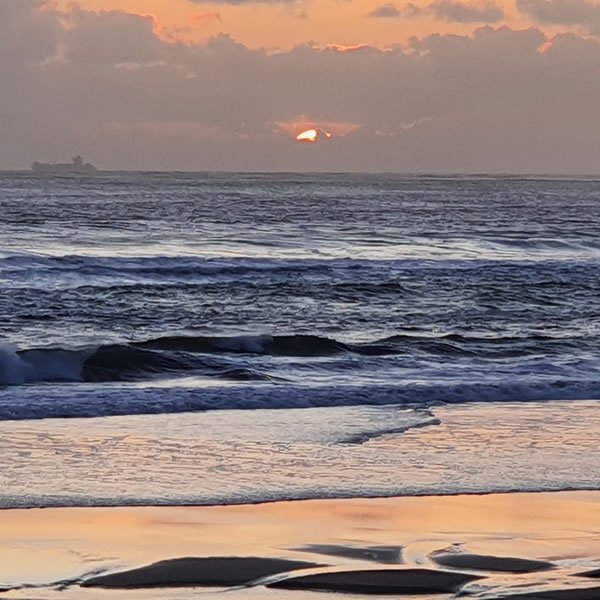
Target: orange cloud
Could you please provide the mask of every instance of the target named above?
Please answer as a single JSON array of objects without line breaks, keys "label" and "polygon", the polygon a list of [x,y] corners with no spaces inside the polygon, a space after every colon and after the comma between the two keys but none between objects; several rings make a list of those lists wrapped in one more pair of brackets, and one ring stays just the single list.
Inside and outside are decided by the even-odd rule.
[{"label": "orange cloud", "polygon": [[347,52],[351,52],[371,48],[370,44],[363,43],[359,44],[351,45],[348,46],[340,44],[327,44],[326,49],[344,53]]},{"label": "orange cloud", "polygon": [[214,19],[221,21],[221,17],[219,11],[206,11],[208,12],[194,14],[191,19],[196,22],[202,22]]}]

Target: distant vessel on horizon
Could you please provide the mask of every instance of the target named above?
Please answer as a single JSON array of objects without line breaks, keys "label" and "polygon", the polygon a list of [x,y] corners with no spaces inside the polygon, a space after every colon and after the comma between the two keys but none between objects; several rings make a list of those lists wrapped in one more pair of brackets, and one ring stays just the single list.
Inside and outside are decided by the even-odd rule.
[{"label": "distant vessel on horizon", "polygon": [[84,163],[81,156],[78,155],[73,158],[71,163],[48,163],[34,162],[31,168],[35,173],[50,174],[58,173],[59,174],[82,174],[89,175],[97,173],[98,169],[91,163]]}]

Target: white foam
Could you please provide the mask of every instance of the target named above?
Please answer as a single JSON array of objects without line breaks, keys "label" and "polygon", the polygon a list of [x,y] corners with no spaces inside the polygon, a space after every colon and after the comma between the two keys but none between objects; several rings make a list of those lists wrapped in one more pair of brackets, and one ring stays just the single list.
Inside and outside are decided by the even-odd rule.
[{"label": "white foam", "polygon": [[[207,383],[206,379],[191,377],[169,381],[167,385],[160,381],[145,382],[142,386],[139,382],[109,382],[68,386],[63,384],[12,388],[0,392],[0,420],[28,419],[66,417],[94,417],[141,414],[171,413],[241,409],[251,411],[258,409],[296,409],[369,405],[390,405],[427,407],[441,404],[506,403],[600,398],[600,382],[565,382],[558,386],[551,383],[526,382],[501,385],[495,384],[453,385],[436,383],[429,385],[336,384],[303,386],[291,384],[239,383]],[[54,380],[66,380],[69,373],[62,368],[47,375]]]},{"label": "white foam", "polygon": [[[600,460],[600,412],[596,401],[576,402],[538,402],[519,406],[481,403],[433,409],[442,425],[416,429],[420,423],[433,425],[429,412],[370,407],[307,409],[303,410],[211,411],[178,415],[134,416],[82,420],[62,419],[51,422],[2,423],[0,507],[153,504],[225,504],[294,499],[531,491],[598,488],[597,467]],[[103,395],[96,393],[94,402],[111,401],[117,405],[128,402],[142,391],[105,389]],[[38,399],[20,387],[13,395],[35,408]],[[343,443],[350,437],[367,442],[361,445]],[[169,399],[176,390],[166,389],[163,396]],[[65,386],[55,386],[66,397]],[[60,473],[60,477],[47,477],[50,472]]]}]

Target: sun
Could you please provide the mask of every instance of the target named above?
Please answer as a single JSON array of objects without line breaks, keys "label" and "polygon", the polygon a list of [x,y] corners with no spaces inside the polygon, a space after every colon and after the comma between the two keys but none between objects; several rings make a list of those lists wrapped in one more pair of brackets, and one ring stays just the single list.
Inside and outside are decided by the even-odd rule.
[{"label": "sun", "polygon": [[296,136],[296,141],[315,143],[319,137],[318,133],[318,129],[312,128],[304,131],[300,133]]},{"label": "sun", "polygon": [[310,128],[299,133],[296,137],[296,141],[314,143],[318,141],[323,137],[328,139],[332,137],[332,134],[319,128]]}]

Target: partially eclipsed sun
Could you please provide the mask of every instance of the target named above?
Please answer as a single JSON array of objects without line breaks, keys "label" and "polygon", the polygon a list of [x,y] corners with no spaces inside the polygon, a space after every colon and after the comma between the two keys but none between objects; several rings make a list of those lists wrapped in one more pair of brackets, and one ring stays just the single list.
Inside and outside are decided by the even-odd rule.
[{"label": "partially eclipsed sun", "polygon": [[332,134],[323,130],[315,128],[310,128],[300,133],[296,136],[296,140],[302,142],[308,142],[312,143],[316,142],[323,136],[327,138],[331,138]]},{"label": "partially eclipsed sun", "polygon": [[318,137],[318,133],[317,129],[312,128],[304,131],[300,133],[296,136],[296,141],[304,141],[313,143],[317,141]]}]

